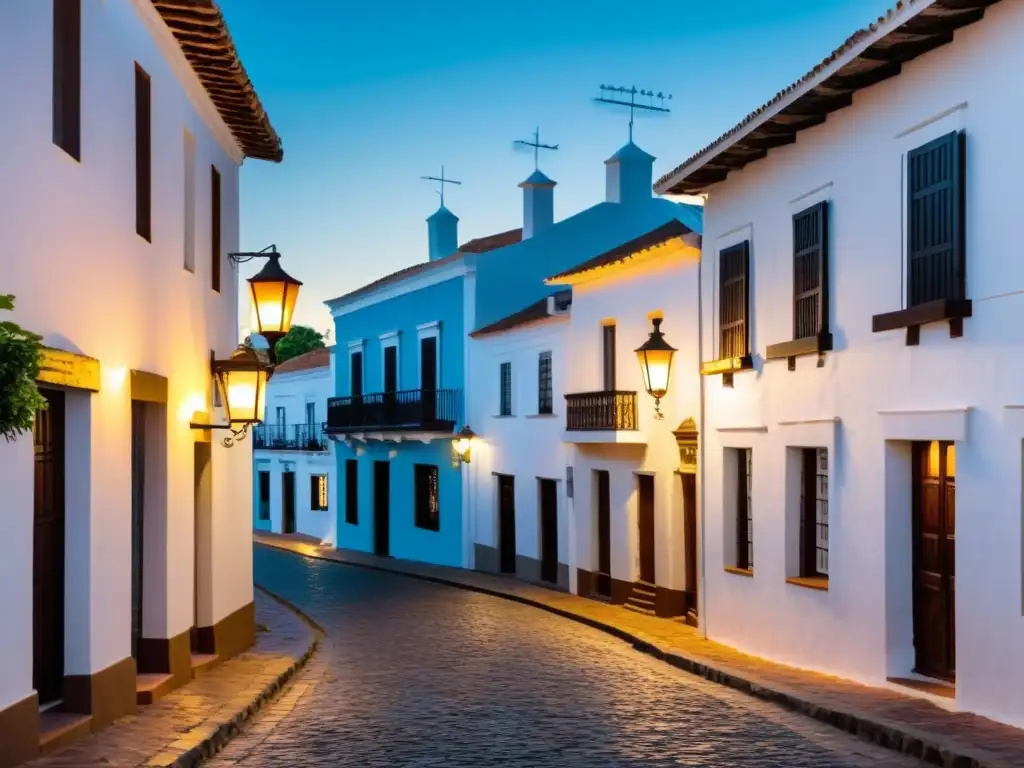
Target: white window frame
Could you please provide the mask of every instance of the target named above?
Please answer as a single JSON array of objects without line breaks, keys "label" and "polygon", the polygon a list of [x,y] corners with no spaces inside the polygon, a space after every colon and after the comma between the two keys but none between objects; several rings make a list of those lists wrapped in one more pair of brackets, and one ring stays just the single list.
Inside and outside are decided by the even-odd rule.
[{"label": "white window frame", "polygon": [[[400,337],[399,331],[395,330],[379,335],[381,353],[380,358],[380,391],[384,393],[385,379],[385,359],[384,350],[390,347],[396,347],[396,391],[402,391]],[[365,356],[364,358],[364,384],[365,382]]]},{"label": "white window frame", "polygon": [[348,368],[349,388],[348,393],[351,398],[353,391],[351,376],[352,367],[351,362],[351,358],[356,353],[362,354],[361,376],[362,378],[360,390],[365,396],[366,392],[366,365],[365,342],[363,339],[348,341]]},{"label": "white window frame", "polygon": [[438,390],[442,389],[441,366],[441,344],[440,321],[434,321],[417,325],[417,389],[422,389],[422,340],[426,338],[436,338],[435,374],[435,378]]}]

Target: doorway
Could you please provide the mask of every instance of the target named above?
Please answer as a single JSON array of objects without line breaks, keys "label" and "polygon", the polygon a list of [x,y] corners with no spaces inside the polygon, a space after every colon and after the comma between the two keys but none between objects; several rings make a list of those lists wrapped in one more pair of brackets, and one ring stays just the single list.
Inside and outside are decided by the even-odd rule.
[{"label": "doorway", "polygon": [[296,533],[296,509],[295,486],[295,471],[282,472],[282,532],[286,534]]},{"label": "doorway", "polygon": [[915,673],[948,680],[955,680],[955,446],[952,442],[915,442],[913,454],[913,610],[915,661]]},{"label": "doorway", "polygon": [[[194,613],[191,637],[191,650],[195,653],[201,652],[198,627],[212,625],[212,453],[212,445],[208,442],[195,442],[194,448]],[[214,652],[211,647],[206,652]],[[269,473],[266,474],[269,482]]]},{"label": "doorway", "polygon": [[508,475],[497,475],[498,483],[499,511],[498,527],[500,572],[514,574],[516,570],[516,540],[514,476]]},{"label": "doorway", "polygon": [[611,512],[610,495],[610,476],[608,470],[594,470],[597,490],[596,498],[597,502],[596,514],[597,520],[597,542],[598,546],[597,569],[595,584],[597,594],[607,597],[611,597],[611,546],[610,523]]},{"label": "doorway", "polygon": [[131,604],[132,608],[131,645],[133,658],[138,659],[138,647],[142,632],[144,550],[145,484],[146,403],[134,399],[131,403],[131,548]]},{"label": "doorway", "polygon": [[552,479],[539,479],[540,515],[540,553],[541,557],[540,570],[541,580],[553,584],[558,583],[558,533],[557,510],[557,482]]},{"label": "doorway", "polygon": [[33,575],[33,685],[37,692],[40,707],[62,700],[63,695],[65,628],[64,616],[65,606],[65,397],[62,391],[42,389],[42,393],[49,407],[37,413],[34,430],[34,530]]},{"label": "doorway", "polygon": [[655,540],[654,493],[654,475],[636,475],[638,499],[638,528],[639,580],[648,584],[655,584]]},{"label": "doorway", "polygon": [[390,463],[386,461],[374,461],[374,553],[379,556],[386,557],[390,555],[390,533],[389,529],[390,517]]},{"label": "doorway", "polygon": [[697,533],[696,474],[681,474],[683,507],[684,559],[684,575],[685,579],[684,590],[686,603],[685,608],[687,614],[698,615],[697,557],[698,548]]}]

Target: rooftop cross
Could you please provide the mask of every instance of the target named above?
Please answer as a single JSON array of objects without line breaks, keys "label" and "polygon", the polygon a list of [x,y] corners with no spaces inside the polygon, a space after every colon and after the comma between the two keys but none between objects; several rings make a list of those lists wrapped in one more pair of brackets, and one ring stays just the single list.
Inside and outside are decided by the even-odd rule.
[{"label": "rooftop cross", "polygon": [[539,169],[539,149],[558,150],[560,145],[554,145],[544,144],[539,141],[539,126],[534,131],[534,137],[533,141],[521,140],[516,140],[513,144],[520,146],[533,148],[535,163],[535,170]]},{"label": "rooftop cross", "polygon": [[[672,95],[660,92],[656,94],[651,90],[639,90],[634,86],[629,88],[618,86],[600,85],[600,96],[594,100],[601,103],[630,107],[629,139],[632,143],[634,115],[635,110],[640,110],[657,113],[669,113],[671,108],[665,107],[665,100],[672,100]],[[648,99],[647,103],[637,101],[637,95]],[[659,104],[654,104],[657,99]]]},{"label": "rooftop cross", "polygon": [[440,177],[428,176],[422,176],[421,179],[435,181],[439,182],[439,192],[441,200],[441,206],[444,207],[444,184],[452,184],[461,185],[462,182],[446,178],[444,174],[444,167],[442,164],[441,169],[441,173]]}]

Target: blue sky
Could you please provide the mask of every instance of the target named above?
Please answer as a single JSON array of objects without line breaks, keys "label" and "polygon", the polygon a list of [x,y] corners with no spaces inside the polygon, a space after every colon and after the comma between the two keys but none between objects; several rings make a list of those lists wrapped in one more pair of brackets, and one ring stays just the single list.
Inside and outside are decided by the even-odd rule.
[{"label": "blue sky", "polygon": [[305,283],[295,321],[326,330],[331,322],[322,302],[397,269],[427,259],[425,218],[438,207],[435,186],[418,178],[441,170],[464,184],[447,190],[446,203],[460,218],[460,241],[521,225],[521,192],[516,185],[532,172],[532,155],[515,151],[512,143],[540,126],[542,142],[561,144],[558,152],[542,153],[541,168],[559,183],[555,197],[556,221],[601,200],[604,192],[604,161],[627,140],[627,114],[592,103],[601,83],[633,85],[674,94],[671,116],[636,120],[635,142],[656,156],[655,176],[666,172],[815,65],[854,31],[884,12],[890,0],[776,0],[587,2],[489,3],[478,0],[406,0],[357,4],[333,0],[220,0],[245,66],[286,148],[282,165],[247,160],[242,170],[241,248],[251,251],[276,242],[287,270]]}]

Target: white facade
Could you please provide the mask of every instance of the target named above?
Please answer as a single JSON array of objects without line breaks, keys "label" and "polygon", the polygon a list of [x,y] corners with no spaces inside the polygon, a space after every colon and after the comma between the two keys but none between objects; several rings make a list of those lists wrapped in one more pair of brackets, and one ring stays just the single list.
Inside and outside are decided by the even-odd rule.
[{"label": "white facade", "polygon": [[[327,544],[337,545],[338,492],[334,443],[324,436],[322,426],[326,419],[327,400],[334,393],[334,355],[332,350],[324,365],[291,371],[286,368],[291,361],[286,361],[268,383],[265,417],[254,446],[254,528],[280,533],[295,532],[315,537]],[[293,514],[291,520],[286,520],[284,498],[285,473],[292,473]],[[324,510],[318,487],[314,493],[313,486],[326,477],[327,503]],[[263,490],[269,490],[269,498],[261,499],[261,483]],[[260,473],[267,473],[267,479],[261,479]]]},{"label": "white facade", "polygon": [[[543,530],[541,515],[542,481],[554,483],[554,498],[557,563],[553,583],[568,590],[570,579],[570,527],[566,489],[566,451],[562,443],[565,419],[565,378],[569,375],[566,342],[569,322],[566,310],[555,315],[552,300],[547,300],[549,315],[518,326],[469,339],[469,378],[473,383],[468,422],[482,436],[473,443],[469,474],[468,491],[474,537],[474,564],[478,570],[502,571],[501,551],[512,546],[514,573],[525,580],[542,582]],[[514,527],[505,528],[505,535],[512,534],[514,541],[502,541],[499,476],[508,478],[514,490]],[[541,355],[550,356],[551,411],[541,405]],[[509,413],[501,416],[502,364],[510,367],[511,396]]]},{"label": "white facade", "polygon": [[[987,9],[983,20],[958,30],[953,42],[902,65],[902,74],[856,93],[852,106],[829,115],[828,121],[711,187],[705,208],[703,287],[703,358],[710,361],[718,356],[718,267],[721,250],[745,240],[750,243],[753,372],[736,372],[731,389],[718,376],[705,376],[706,420],[701,436],[704,562],[701,622],[709,637],[761,657],[873,684],[915,676],[911,441],[953,441],[955,448],[955,706],[1024,727],[1024,611],[1022,607],[1022,402],[1019,328],[1024,320],[1024,265],[1006,245],[1016,241],[1020,106],[1012,97],[1024,68],[1024,4],[998,3]],[[907,346],[905,330],[872,333],[872,316],[906,308],[907,196],[906,160],[908,152],[952,131],[966,132],[966,284],[974,315],[963,321],[963,338],[953,338],[945,321],[921,326],[919,346]],[[793,215],[822,199],[829,202],[831,330],[836,342],[819,367],[816,356],[799,357],[792,372],[784,360],[763,360],[765,346],[793,338]],[[796,448],[827,448],[829,455],[829,568],[824,590],[786,580],[799,575],[799,471]],[[753,569],[747,576],[735,571],[735,456],[729,448],[752,449]],[[587,299],[579,296],[572,323],[582,320]],[[904,10],[915,14],[927,2]]]},{"label": "white facade", "polygon": [[[212,413],[210,356],[227,357],[237,344],[238,277],[225,255],[238,249],[238,169],[244,154],[150,1],[81,2],[81,153],[77,160],[53,142],[53,2],[7,0],[0,9],[0,71],[7,73],[0,86],[0,176],[9,181],[0,192],[0,225],[5,244],[0,261],[0,291],[17,296],[12,320],[42,335],[46,346],[94,359],[73,358],[75,367],[99,373],[91,383],[41,379],[41,388],[64,400],[63,492],[63,552],[35,553],[35,561],[63,562],[63,633],[57,639],[57,693],[65,709],[90,717],[94,730],[136,706],[133,648],[133,400],[142,401],[145,464],[140,652],[159,668],[159,647],[188,650],[190,629],[197,627],[220,654],[239,651],[222,643],[225,619],[234,645],[252,641],[252,553],[250,539],[250,457],[246,448],[223,448],[216,433],[189,428],[196,413]],[[38,707],[33,666],[34,507],[33,435],[0,445],[2,620],[0,624],[0,729],[4,735],[0,765],[13,764],[39,750],[34,718],[22,717],[17,739],[8,742],[5,715]],[[136,234],[135,66],[149,74],[151,90],[151,239]],[[221,178],[221,253],[211,255],[211,166]],[[177,683],[191,674],[178,654],[168,671]],[[213,257],[220,260],[221,291],[211,290]],[[186,169],[186,146],[194,153],[195,169]]]}]

